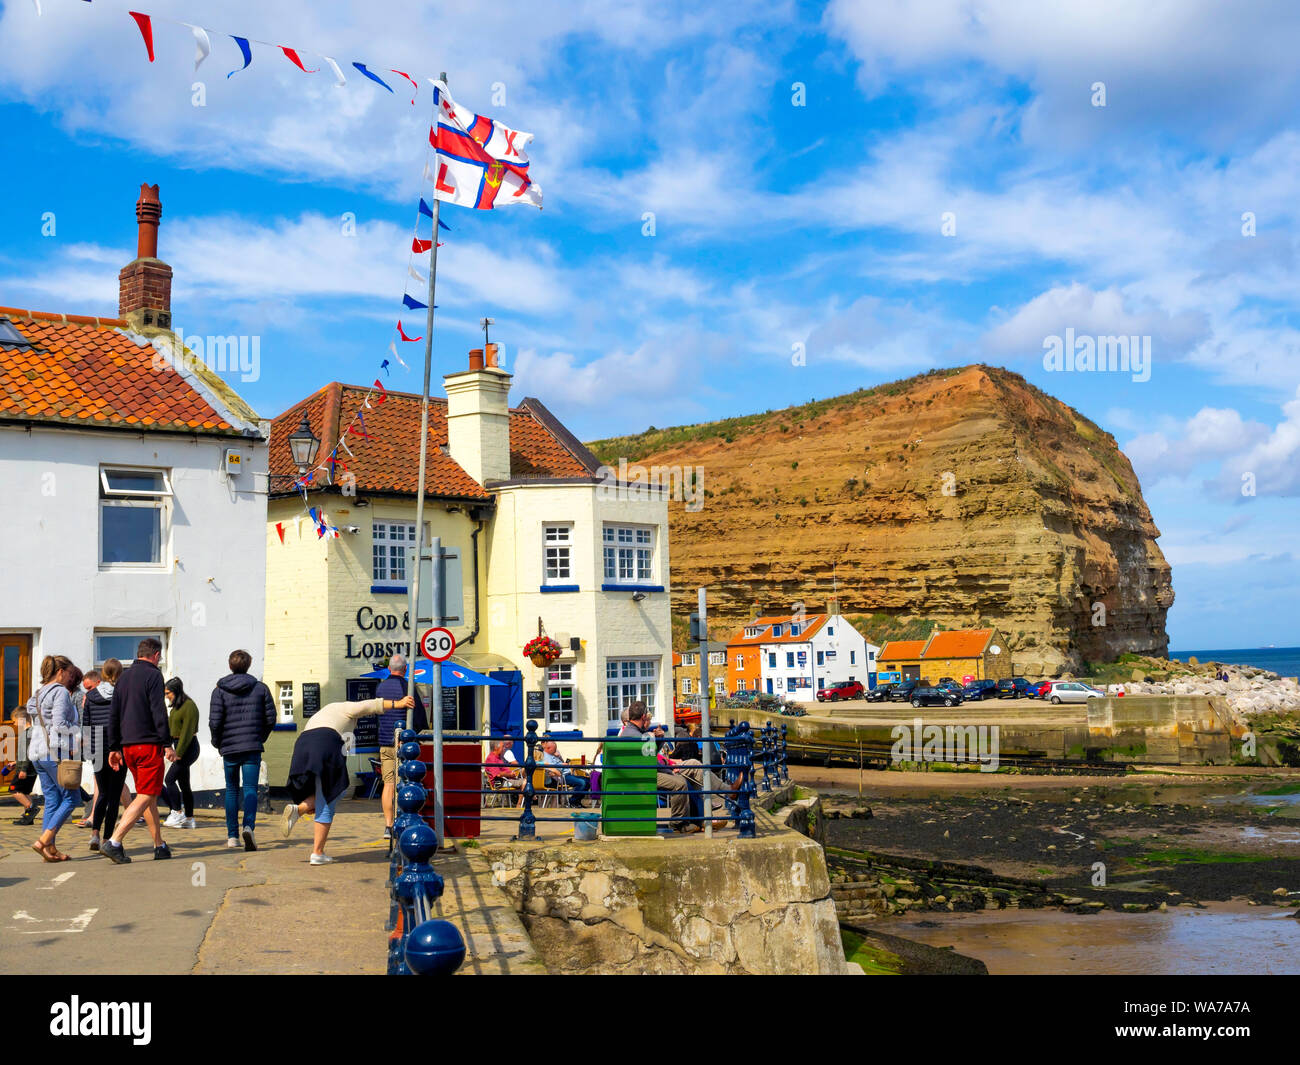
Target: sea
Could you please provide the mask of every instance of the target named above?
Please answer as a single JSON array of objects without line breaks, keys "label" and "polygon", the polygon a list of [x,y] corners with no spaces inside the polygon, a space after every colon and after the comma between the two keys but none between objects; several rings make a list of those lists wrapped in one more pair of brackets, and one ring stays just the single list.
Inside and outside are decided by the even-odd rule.
[{"label": "sea", "polygon": [[1207,650],[1193,650],[1170,652],[1169,659],[1185,661],[1190,657],[1195,657],[1201,662],[1218,662],[1230,665],[1246,665],[1274,672],[1284,677],[1300,677],[1300,647],[1266,647],[1254,648]]}]

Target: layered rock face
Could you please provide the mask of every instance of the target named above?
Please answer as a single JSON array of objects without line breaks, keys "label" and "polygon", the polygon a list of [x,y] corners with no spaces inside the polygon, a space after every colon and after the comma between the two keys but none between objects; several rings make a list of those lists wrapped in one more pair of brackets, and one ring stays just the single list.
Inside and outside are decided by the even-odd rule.
[{"label": "layered rock face", "polygon": [[765,612],[819,611],[836,596],[841,613],[934,618],[947,627],[996,624],[1020,674],[1049,674],[1133,652],[1166,654],[1165,614],[1173,601],[1170,568],[1156,544],[1158,533],[1130,464],[1109,433],[1008,370],[978,365],[926,375],[846,396],[748,418],[597,442],[592,450],[613,466],[621,456],[644,467],[700,467],[704,495],[696,509],[678,500],[670,504],[673,613],[694,610],[696,587],[708,586],[713,633],[729,632],[760,609]]}]

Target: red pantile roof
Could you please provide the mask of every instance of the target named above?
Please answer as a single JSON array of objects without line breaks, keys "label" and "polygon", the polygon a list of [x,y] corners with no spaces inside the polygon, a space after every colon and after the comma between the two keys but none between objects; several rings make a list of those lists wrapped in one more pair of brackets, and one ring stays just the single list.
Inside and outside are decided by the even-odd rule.
[{"label": "red pantile roof", "polygon": [[242,435],[236,428],[179,373],[166,364],[155,367],[155,348],[132,339],[122,331],[128,325],[124,320],[53,314],[0,307],[0,312],[32,345],[28,347],[0,342],[0,418],[69,425],[135,429],[146,428]]},{"label": "red pantile roof", "polygon": [[[810,640],[828,619],[826,615],[807,615],[803,616],[786,615],[761,617],[749,623],[734,637],[728,643],[728,647],[772,643],[801,643]],[[774,624],[783,624],[783,634],[779,637],[773,637],[771,629]],[[798,635],[791,635],[789,625],[795,621],[802,622]],[[755,636],[745,636],[745,629],[759,627],[759,633]]]},{"label": "red pantile roof", "polygon": [[906,641],[890,641],[885,644],[877,657],[877,661],[890,661],[919,659],[926,645],[927,640],[908,640]]},{"label": "red pantile roof", "polygon": [[993,629],[978,629],[976,630],[955,630],[939,632],[932,635],[924,653],[925,659],[954,659],[979,657],[985,652],[993,636]]},{"label": "red pantile roof", "polygon": [[[332,382],[273,420],[269,450],[272,495],[290,494],[296,473],[286,438],[299,427],[304,411],[314,432],[322,441],[317,463],[323,463],[335,441],[361,408],[369,438],[345,437],[352,458],[340,447],[338,458],[356,478],[356,491],[415,494],[417,488],[421,397],[417,394],[389,391],[381,404],[373,395],[369,411],[363,407],[368,388]],[[527,398],[522,406],[510,410],[511,478],[591,478],[594,460],[579,443],[576,454],[569,436],[537,400]],[[459,499],[488,500],[493,496],[444,451],[448,440],[445,398],[431,397],[425,491],[429,494]],[[337,485],[344,473],[341,466],[337,468],[333,482]],[[314,487],[329,483],[318,474]]]}]

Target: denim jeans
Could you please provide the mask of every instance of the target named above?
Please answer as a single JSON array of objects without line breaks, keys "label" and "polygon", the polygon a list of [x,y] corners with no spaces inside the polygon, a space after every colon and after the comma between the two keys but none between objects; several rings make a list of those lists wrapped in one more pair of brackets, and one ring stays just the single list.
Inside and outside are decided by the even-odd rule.
[{"label": "denim jeans", "polygon": [[257,786],[261,760],[261,753],[239,755],[236,759],[224,758],[225,787],[224,802],[228,838],[237,838],[239,834],[238,820],[240,780],[242,775],[243,819],[244,828],[252,831],[255,827],[257,804]]},{"label": "denim jeans", "polygon": [[57,779],[58,763],[53,760],[41,760],[34,763],[44,796],[43,820],[42,825],[43,831],[57,832],[69,818],[76,806],[79,796],[78,791],[65,789],[60,786]]},{"label": "denim jeans", "polygon": [[315,823],[331,824],[334,816],[334,806],[326,801],[321,782],[317,778],[314,814]]}]

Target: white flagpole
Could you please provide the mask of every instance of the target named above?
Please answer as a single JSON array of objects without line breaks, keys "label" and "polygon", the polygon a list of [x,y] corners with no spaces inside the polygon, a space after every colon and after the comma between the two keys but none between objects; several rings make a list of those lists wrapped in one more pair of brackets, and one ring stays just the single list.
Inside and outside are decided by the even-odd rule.
[{"label": "white flagpole", "polygon": [[[423,524],[427,460],[428,428],[432,347],[435,304],[436,270],[439,230],[440,200],[435,196],[433,200],[433,227],[427,297],[428,301],[426,324],[418,481],[417,491],[415,543],[415,567],[411,578],[410,643],[408,692],[414,693],[418,646],[418,625],[421,559],[423,547]],[[432,124],[436,128],[439,100],[436,86],[433,91],[433,111]],[[414,708],[407,710],[407,728],[413,728]],[[441,713],[440,707],[426,707],[429,714]],[[434,165],[436,174],[437,160],[437,148],[434,144]],[[447,75],[444,71],[440,77],[445,85]],[[432,564],[437,565],[439,560],[435,559]]]}]

